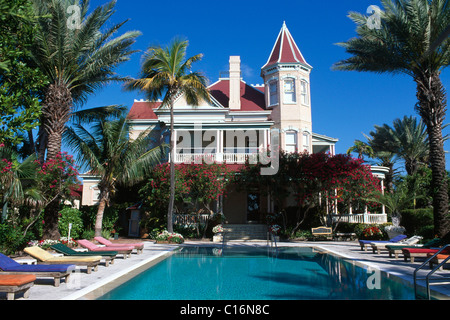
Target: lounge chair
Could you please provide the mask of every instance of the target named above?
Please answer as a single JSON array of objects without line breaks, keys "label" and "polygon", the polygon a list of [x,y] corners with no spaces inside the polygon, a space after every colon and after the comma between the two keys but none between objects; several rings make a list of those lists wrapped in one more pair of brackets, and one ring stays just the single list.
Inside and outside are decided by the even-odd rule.
[{"label": "lounge chair", "polygon": [[99,243],[107,246],[108,247],[127,247],[132,246],[136,249],[137,253],[137,254],[141,254],[143,252],[144,244],[145,243],[118,243],[114,242],[114,243],[102,237],[94,237],[95,240],[99,242]]},{"label": "lounge chair", "polygon": [[73,264],[57,264],[47,265],[43,264],[35,265],[24,265],[20,264],[14,260],[5,255],[0,253],[0,268],[2,271],[0,274],[20,274],[29,273],[34,274],[37,278],[44,277],[50,277],[54,278],[54,287],[59,287],[61,278],[65,278],[66,284],[72,271],[77,267]]},{"label": "lounge chair", "polygon": [[[425,258],[427,257],[429,253],[433,254],[437,253],[440,249],[441,248],[403,248],[402,250],[404,257],[404,261],[408,261],[408,257],[411,261],[411,263],[415,263],[415,258]],[[450,247],[448,248],[447,248],[441,252],[442,255],[449,254],[450,254]]]},{"label": "lounge chair", "polygon": [[7,292],[7,300],[15,300],[15,294],[19,292],[23,292],[23,297],[28,299],[29,295],[29,290],[34,284],[35,279],[36,281],[36,276],[32,274],[0,274],[0,292]]},{"label": "lounge chair", "polygon": [[[390,242],[386,243],[381,243],[373,242],[370,244],[373,250],[373,253],[381,254],[381,250],[387,250],[386,246],[390,245],[391,243]],[[401,244],[404,245],[412,245],[417,243],[424,237],[418,236],[414,236],[412,237],[411,237],[402,241]],[[396,244],[391,244],[393,245],[395,245]]]},{"label": "lounge chair", "polygon": [[359,240],[359,245],[360,243],[361,250],[366,251],[369,246],[371,246],[371,243],[397,243],[407,238],[407,236],[405,235],[399,235],[387,241],[383,241],[365,240]]},{"label": "lounge chair", "polygon": [[[431,269],[432,269],[434,264],[440,264],[444,260],[450,257],[450,253],[447,254],[438,254],[429,261],[430,270]],[[427,258],[430,258],[436,254],[434,253],[428,253],[427,256]],[[441,266],[440,268],[442,271],[443,267],[443,266]]]},{"label": "lounge chair", "polygon": [[81,239],[83,240],[77,240],[78,244],[85,248],[86,248],[91,251],[101,254],[101,252],[108,251],[116,251],[120,254],[122,254],[124,259],[131,256],[132,250],[133,252],[134,247],[131,246],[127,247],[123,246],[115,247],[102,247],[98,246],[91,242],[85,239]]},{"label": "lounge chair", "polygon": [[437,247],[441,244],[442,240],[438,238],[435,238],[423,244],[406,245],[400,244],[390,244],[386,245],[386,249],[387,249],[389,253],[389,257],[393,257],[391,256],[394,255],[395,259],[398,259],[399,254],[401,254],[403,248],[426,248]]},{"label": "lounge chair", "polygon": [[102,258],[101,256],[82,257],[60,256],[55,256],[39,247],[35,246],[33,247],[28,247],[24,249],[24,253],[25,252],[30,255],[36,259],[40,262],[47,264],[57,264],[66,263],[73,264],[79,266],[83,266],[87,268],[87,273],[90,274],[92,269],[95,271],[97,271]]},{"label": "lounge chair", "polygon": [[61,243],[57,243],[59,244],[52,245],[51,248],[57,252],[64,254],[66,256],[82,257],[85,256],[98,256],[100,255],[105,261],[105,265],[107,268],[110,264],[114,264],[114,260],[116,257],[118,253],[117,251],[112,251],[94,252],[90,251],[84,252],[80,252],[72,249]]}]

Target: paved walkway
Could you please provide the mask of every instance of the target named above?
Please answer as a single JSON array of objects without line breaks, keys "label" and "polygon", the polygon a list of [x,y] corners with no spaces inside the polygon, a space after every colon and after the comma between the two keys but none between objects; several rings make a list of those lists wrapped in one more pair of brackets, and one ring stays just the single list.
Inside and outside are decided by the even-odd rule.
[{"label": "paved walkway", "polygon": [[[156,244],[151,241],[145,241],[144,249],[142,254],[133,253],[131,258],[126,259],[116,258],[115,263],[107,267],[100,265],[97,272],[88,273],[82,268],[76,270],[67,284],[62,281],[60,287],[53,287],[51,279],[41,279],[37,281],[30,291],[29,299],[24,299],[19,294],[16,300],[86,300],[93,299],[110,289],[112,284],[114,285],[133,276],[153,263],[157,263],[178,246],[172,245]],[[312,246],[335,253],[358,262],[399,277],[411,283],[413,279],[412,275],[415,269],[421,262],[412,263],[403,261],[403,258],[396,259],[390,258],[387,253],[375,254],[371,250],[362,252],[357,241],[339,242],[318,242],[288,242],[279,243],[279,246]],[[441,298],[450,299],[450,282],[432,286],[432,288],[442,294]],[[250,242],[231,242],[227,245],[240,246],[265,246],[266,242],[248,241]],[[213,242],[193,241],[188,241],[183,245],[213,245]],[[450,270],[438,271],[438,275],[448,275]],[[6,295],[0,294],[0,300],[6,299]],[[425,271],[430,270],[426,266]]]}]

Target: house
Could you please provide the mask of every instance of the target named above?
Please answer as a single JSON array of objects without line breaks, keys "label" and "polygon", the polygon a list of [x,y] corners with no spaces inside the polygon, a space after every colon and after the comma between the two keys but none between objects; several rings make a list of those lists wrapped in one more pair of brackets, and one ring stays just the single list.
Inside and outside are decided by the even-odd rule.
[{"label": "house", "polygon": [[[261,68],[262,84],[250,85],[241,77],[240,56],[229,57],[229,71],[220,75],[219,79],[208,87],[211,95],[211,102],[203,101],[197,106],[188,105],[182,94],[174,102],[174,137],[176,144],[174,159],[175,163],[192,163],[206,161],[225,162],[229,165],[238,165],[250,161],[262,160],[258,156],[267,151],[278,147],[288,152],[328,152],[335,155],[335,146],[339,139],[313,132],[311,85],[310,76],[313,68],[305,59],[284,22],[266,62]],[[230,224],[243,224],[253,221],[259,221],[262,213],[273,212],[273,202],[269,199],[262,199],[256,190],[248,190],[247,194],[231,192],[223,203],[223,211]],[[133,129],[131,137],[135,137],[141,132],[150,127],[164,135],[170,123],[169,108],[161,108],[162,101],[153,101],[135,100],[127,117]],[[88,186],[95,192],[95,185],[87,178]]]}]

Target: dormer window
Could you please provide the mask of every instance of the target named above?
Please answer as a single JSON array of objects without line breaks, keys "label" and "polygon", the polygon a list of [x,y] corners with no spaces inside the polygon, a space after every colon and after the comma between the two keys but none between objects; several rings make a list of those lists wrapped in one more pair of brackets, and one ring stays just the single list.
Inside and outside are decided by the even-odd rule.
[{"label": "dormer window", "polygon": [[296,103],[295,83],[295,80],[293,79],[288,79],[284,80],[284,102],[287,103]]},{"label": "dormer window", "polygon": [[269,82],[269,105],[274,105],[278,104],[278,88],[277,83],[276,81],[273,81]]},{"label": "dormer window", "polygon": [[301,103],[305,105],[309,105],[308,82],[304,80],[302,80],[300,86],[301,84]]}]

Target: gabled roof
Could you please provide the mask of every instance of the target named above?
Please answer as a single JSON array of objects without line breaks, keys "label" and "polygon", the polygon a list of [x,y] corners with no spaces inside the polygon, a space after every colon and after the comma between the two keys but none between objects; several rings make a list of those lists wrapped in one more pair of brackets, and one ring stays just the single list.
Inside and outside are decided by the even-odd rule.
[{"label": "gabled roof", "polygon": [[141,100],[142,101],[135,100],[128,114],[127,118],[131,120],[157,120],[158,118],[156,114],[153,111],[161,106],[161,102],[152,102]]},{"label": "gabled roof", "polygon": [[[241,106],[241,110],[233,110],[236,111],[265,111],[265,98],[264,93],[254,87],[247,84],[243,81],[240,82]],[[210,86],[209,89],[212,96],[225,108],[229,108],[230,79],[221,79]]]},{"label": "gabled roof", "polygon": [[285,23],[284,22],[271,53],[267,62],[262,68],[263,69],[269,66],[279,63],[299,63],[309,67],[311,67],[306,61],[294,40]]}]

